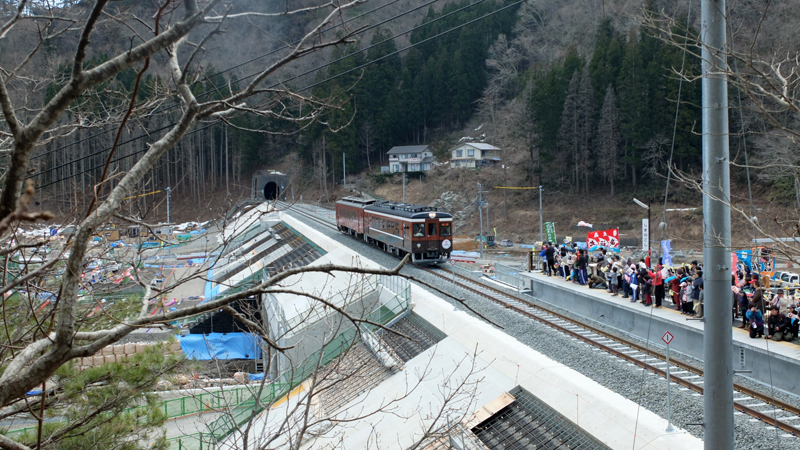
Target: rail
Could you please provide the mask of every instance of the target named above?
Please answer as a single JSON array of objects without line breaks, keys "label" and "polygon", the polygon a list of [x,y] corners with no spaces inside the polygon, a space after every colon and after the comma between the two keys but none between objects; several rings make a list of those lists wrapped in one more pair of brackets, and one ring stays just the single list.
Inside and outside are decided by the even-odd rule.
[{"label": "rail", "polygon": [[[630,363],[646,369],[660,376],[666,377],[666,371],[658,366],[666,359],[662,353],[650,347],[646,347],[591,326],[542,306],[520,298],[488,285],[476,281],[457,273],[459,280],[456,284],[462,288],[495,302],[524,316],[542,323],[583,342],[598,348]],[[735,409],[796,436],[800,436],[800,429],[765,413],[738,402],[734,402]],[[745,386],[735,383],[734,390],[795,415],[800,415],[800,408],[773,398]],[[651,363],[601,342],[594,340],[587,336],[587,331],[618,344],[622,344],[644,355],[650,360],[657,359],[659,363]],[[703,387],[686,379],[677,376],[673,373],[671,377],[672,381],[701,394],[703,393]],[[670,363],[690,373],[703,376],[703,371],[691,365],[671,358]],[[450,282],[450,273],[425,267],[417,267]],[[539,314],[535,314],[531,311],[538,311],[568,325],[561,325]],[[578,332],[569,328],[579,328]]]}]

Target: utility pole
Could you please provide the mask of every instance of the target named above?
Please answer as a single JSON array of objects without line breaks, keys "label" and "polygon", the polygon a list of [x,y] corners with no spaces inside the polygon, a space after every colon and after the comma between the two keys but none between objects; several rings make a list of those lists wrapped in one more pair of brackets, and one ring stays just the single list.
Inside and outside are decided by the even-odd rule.
[{"label": "utility pole", "polygon": [[483,230],[482,207],[482,193],[481,184],[477,182],[479,199],[478,200],[478,206],[480,222],[480,237],[479,241],[480,257],[483,258],[484,236]]},{"label": "utility pole", "polygon": [[489,208],[488,195],[488,191],[486,191],[487,197],[487,201],[485,202],[486,210],[486,216],[487,233],[491,234],[491,228],[489,225]]},{"label": "utility pole", "polygon": [[727,49],[726,26],[726,0],[702,0],[701,11],[702,75],[703,208],[704,216],[703,239],[705,307],[704,356],[705,379],[703,399],[704,405],[704,448],[710,450],[734,450],[734,416],[732,354],[730,350],[732,343],[730,324],[731,233],[730,198],[728,99],[725,58]]},{"label": "utility pole", "polygon": [[483,255],[484,233],[483,223],[482,216],[482,210],[483,206],[486,206],[487,212],[486,224],[487,232],[491,229],[489,228],[488,205],[488,201],[484,202],[482,199],[482,194],[484,193],[488,194],[488,191],[484,191],[480,183],[478,183],[478,195],[479,193],[478,206],[479,214],[481,222],[481,230],[480,234],[481,238],[481,258]]},{"label": "utility pole", "polygon": [[539,209],[540,229],[540,242],[544,242],[543,222],[542,205],[542,185],[538,186],[539,198]]},{"label": "utility pole", "polygon": [[343,186],[346,190],[346,169],[345,158],[345,154],[343,151]]},{"label": "utility pole", "polygon": [[[508,189],[504,189],[503,191],[504,195],[504,216],[507,221],[508,219],[508,212],[507,193]],[[504,186],[509,186],[507,185],[506,172],[506,166],[502,165],[504,180],[503,179]]]},{"label": "utility pole", "polygon": [[167,198],[167,224],[171,223],[170,218],[170,206],[171,188],[169,187],[166,188]]},{"label": "utility pole", "polygon": [[647,269],[653,267],[653,255],[652,257],[653,246],[651,245],[653,241],[650,237],[651,229],[653,226],[653,221],[650,219],[652,215],[653,210],[650,206],[650,199],[647,202]]},{"label": "utility pole", "polygon": [[225,153],[226,167],[225,171],[226,179],[226,192],[228,197],[230,197],[229,180],[229,170],[230,162],[228,148],[229,150],[228,143],[228,129],[226,125],[225,130]]},{"label": "utility pole", "polygon": [[403,194],[402,199],[404,204],[406,201],[405,191],[406,181],[406,174],[407,173],[403,172]]}]

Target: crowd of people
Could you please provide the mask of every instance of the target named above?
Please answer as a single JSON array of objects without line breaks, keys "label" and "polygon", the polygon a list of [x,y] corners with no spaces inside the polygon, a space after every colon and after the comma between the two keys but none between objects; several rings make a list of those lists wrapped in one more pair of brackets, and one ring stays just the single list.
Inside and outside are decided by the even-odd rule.
[{"label": "crowd of people", "polygon": [[[591,255],[589,251],[563,245],[557,246],[551,243],[545,243],[540,252],[543,273],[595,289],[604,289],[612,295],[627,299],[631,302],[662,309],[665,300],[669,300],[672,307],[686,316],[703,319],[704,286],[702,266],[696,261],[674,267],[667,267],[659,263],[651,267],[649,259],[642,258],[637,262],[602,249]],[[731,315],[734,324],[742,321],[738,328],[747,329],[751,338],[761,338],[789,341],[797,338],[800,325],[800,306],[780,288],[770,288],[770,277],[752,272],[748,266],[742,266],[731,276],[732,302]]]}]

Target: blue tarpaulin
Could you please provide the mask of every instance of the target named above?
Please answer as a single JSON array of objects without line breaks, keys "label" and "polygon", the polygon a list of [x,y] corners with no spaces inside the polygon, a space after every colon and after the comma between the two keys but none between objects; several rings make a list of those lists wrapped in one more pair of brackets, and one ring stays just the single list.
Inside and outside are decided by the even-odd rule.
[{"label": "blue tarpaulin", "polygon": [[248,377],[250,381],[260,381],[264,379],[264,373],[259,373],[257,374],[248,374]]},{"label": "blue tarpaulin", "polygon": [[260,337],[246,333],[210,333],[205,335],[193,334],[178,337],[182,351],[187,358],[201,360],[224,359],[261,359]]}]

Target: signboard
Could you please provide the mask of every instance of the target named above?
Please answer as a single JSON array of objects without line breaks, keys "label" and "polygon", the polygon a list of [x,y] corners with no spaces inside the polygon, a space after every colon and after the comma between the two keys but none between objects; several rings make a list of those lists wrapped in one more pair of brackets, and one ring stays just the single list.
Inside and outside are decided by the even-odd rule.
[{"label": "signboard", "polygon": [[619,234],[618,228],[613,229],[589,232],[587,236],[587,247],[591,252],[601,248],[618,252],[620,251]]},{"label": "signboard", "polygon": [[668,331],[666,331],[662,337],[661,339],[668,345],[669,345],[674,338],[674,336]]},{"label": "signboard", "polygon": [[545,222],[545,233],[546,241],[549,242],[553,243],[557,243],[557,240],[555,230],[555,226],[553,222]]},{"label": "signboard", "polygon": [[645,218],[646,219],[642,219],[642,247],[645,252],[649,252],[650,248],[649,237],[649,219]]},{"label": "signboard", "polygon": [[408,163],[421,163],[422,158],[408,158]]}]

